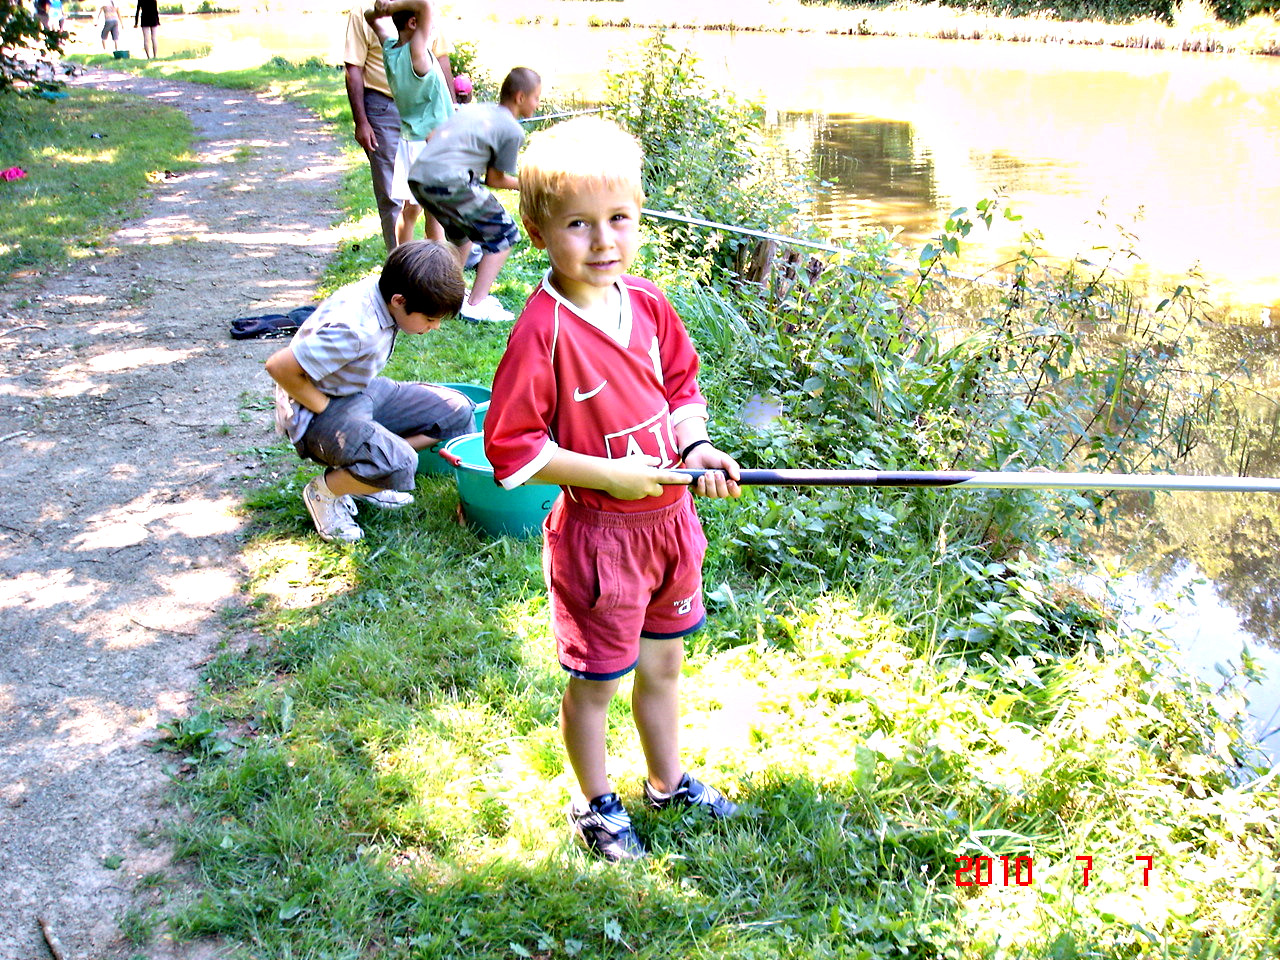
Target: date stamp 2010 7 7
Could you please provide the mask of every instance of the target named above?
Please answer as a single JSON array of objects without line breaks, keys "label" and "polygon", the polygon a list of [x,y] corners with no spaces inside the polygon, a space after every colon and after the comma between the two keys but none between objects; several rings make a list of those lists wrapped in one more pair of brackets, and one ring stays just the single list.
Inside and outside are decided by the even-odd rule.
[{"label": "date stamp 2010 7 7", "polygon": [[[1034,884],[1034,859],[1029,856],[1001,856],[995,858],[984,856],[959,856],[955,858],[957,865],[955,876],[956,886],[961,887],[1003,885],[1030,886]],[[1135,863],[1142,865],[1141,886],[1148,887],[1154,864],[1154,856],[1140,855],[1134,858]],[[1079,855],[1074,858],[1081,868],[1082,887],[1089,887],[1093,865],[1093,856]],[[996,868],[996,860],[1002,865]],[[1002,883],[997,882],[1002,876]]]}]

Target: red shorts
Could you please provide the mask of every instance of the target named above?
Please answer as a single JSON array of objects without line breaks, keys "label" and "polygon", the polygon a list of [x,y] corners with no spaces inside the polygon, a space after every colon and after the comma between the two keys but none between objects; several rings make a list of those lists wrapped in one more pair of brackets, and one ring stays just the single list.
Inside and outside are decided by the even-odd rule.
[{"label": "red shorts", "polygon": [[654,512],[617,513],[584,508],[561,495],[544,524],[543,567],[550,594],[553,629],[561,665],[573,675],[592,680],[611,680],[631,672],[638,660],[640,638],[677,639],[698,630],[706,619],[701,592],[701,569],[707,544],[690,495]]}]

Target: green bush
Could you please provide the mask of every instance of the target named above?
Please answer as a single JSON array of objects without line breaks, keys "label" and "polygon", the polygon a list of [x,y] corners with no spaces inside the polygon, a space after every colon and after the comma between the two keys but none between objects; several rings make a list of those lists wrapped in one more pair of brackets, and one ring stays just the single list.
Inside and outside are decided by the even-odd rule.
[{"label": "green bush", "polygon": [[23,4],[7,2],[0,6],[0,95],[28,88],[38,91],[59,89],[64,85],[51,74],[41,74],[37,66],[9,51],[32,48],[38,57],[45,57],[62,52],[63,34],[44,29],[31,10]]},{"label": "green bush", "polygon": [[[759,110],[723,91],[710,89],[698,70],[695,54],[667,43],[665,31],[659,31],[642,44],[636,61],[610,78],[606,112],[639,138],[645,154],[644,180],[649,208],[756,229],[781,222],[792,211],[781,185],[761,176],[759,146],[762,116]],[[657,249],[666,251],[685,264],[699,264],[705,270],[731,271],[750,242],[739,235],[711,233],[700,227],[662,222],[650,225]]]}]

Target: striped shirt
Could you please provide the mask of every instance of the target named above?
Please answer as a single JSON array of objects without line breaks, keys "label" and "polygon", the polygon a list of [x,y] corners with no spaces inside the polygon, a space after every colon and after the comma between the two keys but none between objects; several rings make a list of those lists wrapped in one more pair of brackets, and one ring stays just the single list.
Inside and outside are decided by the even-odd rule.
[{"label": "striped shirt", "polygon": [[[363,391],[385,366],[393,348],[397,328],[378,287],[379,275],[374,275],[341,288],[324,301],[301,326],[290,342],[290,349],[303,370],[321,392],[332,397],[348,396]],[[276,393],[276,428],[296,444],[303,436],[314,414],[294,400],[277,384]]]}]

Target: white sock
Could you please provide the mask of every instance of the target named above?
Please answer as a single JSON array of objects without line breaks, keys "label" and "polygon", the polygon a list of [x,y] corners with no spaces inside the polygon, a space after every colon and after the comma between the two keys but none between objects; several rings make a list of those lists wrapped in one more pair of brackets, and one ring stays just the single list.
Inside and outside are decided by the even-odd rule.
[{"label": "white sock", "polygon": [[[664,792],[660,791],[653,785],[651,781],[646,780],[649,792],[652,797],[659,800],[671,798],[674,794],[674,790],[670,792]],[[676,787],[678,787],[679,780]]]}]

